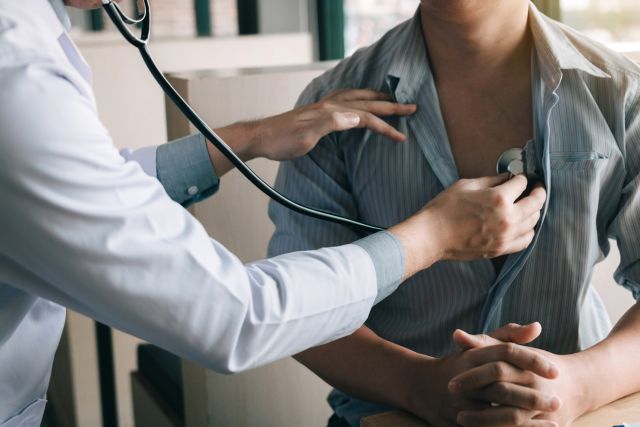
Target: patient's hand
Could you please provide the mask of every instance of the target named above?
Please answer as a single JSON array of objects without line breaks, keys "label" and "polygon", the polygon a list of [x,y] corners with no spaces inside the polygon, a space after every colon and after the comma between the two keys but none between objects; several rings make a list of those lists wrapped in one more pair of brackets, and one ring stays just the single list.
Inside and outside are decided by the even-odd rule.
[{"label": "patient's hand", "polygon": [[[450,380],[465,372],[469,372],[476,367],[505,362],[518,367],[522,370],[541,377],[550,378],[557,376],[557,369],[551,361],[537,351],[516,344],[500,342],[498,346],[471,348],[440,359],[423,358],[412,366],[412,384],[408,384],[408,397],[404,398],[407,403],[406,409],[424,419],[435,427],[457,426],[458,413],[462,410],[485,410],[491,407],[489,402],[476,399],[473,393],[452,392],[449,387]],[[512,340],[521,344],[529,343],[540,334],[540,326],[535,324],[527,326],[509,325],[491,334],[499,340]],[[533,391],[536,397],[531,403],[536,411],[554,411],[559,405],[558,401],[542,392]],[[479,422],[467,424],[476,426],[485,424]]]},{"label": "patient's hand", "polygon": [[[589,376],[588,365],[581,360],[580,354],[561,356],[537,349],[530,349],[555,365],[558,370],[558,376],[545,378],[532,372],[502,360],[483,364],[470,369],[453,378],[449,387],[452,393],[461,396],[461,401],[466,402],[470,401],[481,402],[484,406],[476,407],[466,404],[462,404],[456,421],[462,426],[538,426],[549,425],[565,427],[587,410],[581,391],[582,379]],[[454,340],[463,347],[493,353],[496,345],[502,345],[500,341],[490,337],[470,335],[457,330]],[[548,400],[554,395],[556,403],[562,406],[549,405],[546,410],[539,403],[539,399]]]}]

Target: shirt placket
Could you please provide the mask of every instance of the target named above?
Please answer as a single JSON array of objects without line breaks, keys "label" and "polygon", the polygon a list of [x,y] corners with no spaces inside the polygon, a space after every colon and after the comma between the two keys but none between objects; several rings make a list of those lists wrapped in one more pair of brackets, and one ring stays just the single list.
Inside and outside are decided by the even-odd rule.
[{"label": "shirt placket", "polygon": [[547,198],[541,213],[541,217],[536,228],[536,234],[532,243],[527,249],[517,254],[509,256],[497,279],[490,289],[484,304],[481,316],[481,333],[487,333],[500,327],[503,298],[515,283],[517,276],[522,270],[536,245],[547,216],[552,189],[551,185],[550,154],[551,137],[550,122],[552,114],[559,101],[558,90],[563,75],[559,69],[554,69],[547,63],[546,73],[541,73],[539,63],[540,59],[532,61],[532,91],[534,104],[535,124],[534,153],[538,158],[536,163],[541,164],[544,185],[547,192]]}]

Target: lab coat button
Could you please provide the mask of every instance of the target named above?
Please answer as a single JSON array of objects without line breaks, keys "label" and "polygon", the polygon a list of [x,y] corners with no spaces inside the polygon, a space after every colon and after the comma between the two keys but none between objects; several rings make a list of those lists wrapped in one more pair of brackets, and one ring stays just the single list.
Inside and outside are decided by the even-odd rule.
[{"label": "lab coat button", "polygon": [[190,186],[187,191],[188,195],[193,196],[197,195],[199,191],[199,188],[196,186]]}]

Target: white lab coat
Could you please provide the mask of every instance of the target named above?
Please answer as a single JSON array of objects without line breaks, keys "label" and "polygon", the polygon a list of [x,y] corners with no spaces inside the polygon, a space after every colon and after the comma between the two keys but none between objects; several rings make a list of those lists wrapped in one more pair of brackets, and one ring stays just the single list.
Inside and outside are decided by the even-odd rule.
[{"label": "white lab coat", "polygon": [[[86,72],[59,43],[66,34],[47,0],[0,0],[0,239],[0,425],[39,425],[52,363],[68,307],[221,372],[233,372],[258,366],[348,334],[363,324],[378,293],[376,273],[371,257],[360,246],[354,245],[290,255],[245,266],[219,243],[212,241],[198,221],[168,197],[158,180],[145,174],[138,163],[125,160],[115,148],[97,116],[91,87],[83,76]],[[136,101],[123,99],[123,105]]]}]

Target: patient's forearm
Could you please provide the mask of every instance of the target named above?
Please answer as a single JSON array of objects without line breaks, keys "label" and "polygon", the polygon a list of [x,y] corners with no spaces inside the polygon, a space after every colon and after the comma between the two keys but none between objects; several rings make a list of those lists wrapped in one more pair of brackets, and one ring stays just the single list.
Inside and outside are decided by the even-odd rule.
[{"label": "patient's forearm", "polygon": [[397,407],[404,407],[407,399],[405,389],[409,382],[407,376],[410,371],[407,367],[413,359],[423,357],[410,350],[380,338],[372,331],[366,327],[362,327],[352,335],[329,344],[308,350],[296,356],[298,360],[334,387],[353,396],[364,400],[391,405]]},{"label": "patient's forearm", "polygon": [[590,368],[590,372],[588,376],[590,384],[584,385],[588,402],[589,410],[593,410],[630,394],[640,391],[640,376],[637,372],[640,368],[640,303],[636,303],[617,324],[609,336],[605,340],[593,347],[579,354]]}]

